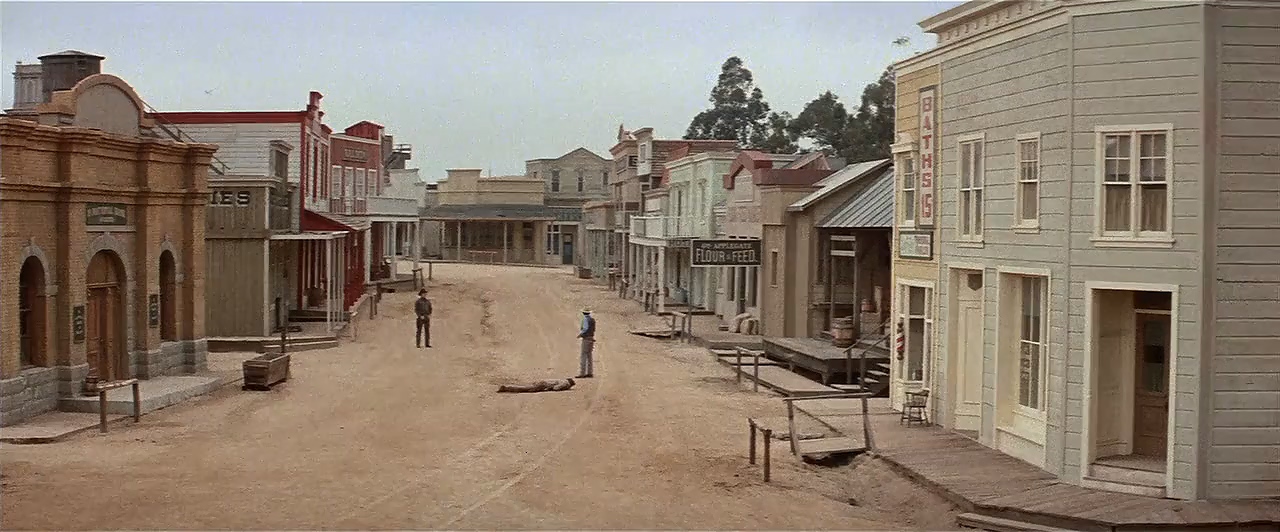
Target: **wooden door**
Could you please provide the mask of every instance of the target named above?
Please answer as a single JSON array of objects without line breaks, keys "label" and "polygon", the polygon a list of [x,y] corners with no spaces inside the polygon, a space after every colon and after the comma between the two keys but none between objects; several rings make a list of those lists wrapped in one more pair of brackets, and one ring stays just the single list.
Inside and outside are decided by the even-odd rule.
[{"label": "wooden door", "polygon": [[1169,349],[1170,341],[1170,315],[1137,313],[1136,318],[1136,347],[1134,417],[1134,454],[1155,457],[1165,457],[1167,448],[1168,418]]},{"label": "wooden door", "polygon": [[981,423],[981,412],[983,365],[983,318],[980,289],[981,285],[976,289],[969,288],[968,283],[961,283],[955,327],[957,377],[956,381],[955,426],[956,430],[979,430]]},{"label": "wooden door", "polygon": [[89,366],[90,372],[100,380],[106,380],[106,376],[102,370],[102,362],[104,358],[103,341],[102,337],[104,333],[101,326],[101,318],[106,298],[104,289],[89,289],[86,307],[85,324],[86,361]]}]

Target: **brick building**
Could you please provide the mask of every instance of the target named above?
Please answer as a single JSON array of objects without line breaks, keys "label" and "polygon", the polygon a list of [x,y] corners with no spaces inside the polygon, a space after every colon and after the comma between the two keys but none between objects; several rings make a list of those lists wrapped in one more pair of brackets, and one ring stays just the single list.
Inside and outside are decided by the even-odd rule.
[{"label": "brick building", "polygon": [[65,76],[56,62],[46,63],[43,88],[48,100],[0,117],[0,266],[0,303],[0,425],[10,425],[58,406],[60,402],[96,386],[96,382],[194,372],[204,367],[204,256],[205,210],[209,192],[206,179],[215,145],[169,141],[145,113],[145,104],[124,80],[97,72],[101,57],[69,52],[54,55],[80,76]]}]

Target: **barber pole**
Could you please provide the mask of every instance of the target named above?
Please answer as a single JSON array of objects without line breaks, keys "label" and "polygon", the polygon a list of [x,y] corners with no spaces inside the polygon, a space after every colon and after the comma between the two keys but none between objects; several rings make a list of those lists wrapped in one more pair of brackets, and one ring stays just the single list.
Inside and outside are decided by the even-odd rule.
[{"label": "barber pole", "polygon": [[897,325],[896,352],[900,360],[902,358],[905,352],[905,338],[902,321],[900,321]]}]

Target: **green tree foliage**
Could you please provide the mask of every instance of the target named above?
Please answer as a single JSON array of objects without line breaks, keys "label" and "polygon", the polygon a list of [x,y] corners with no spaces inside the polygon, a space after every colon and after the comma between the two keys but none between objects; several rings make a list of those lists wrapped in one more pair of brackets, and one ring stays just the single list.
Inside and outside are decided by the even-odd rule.
[{"label": "green tree foliage", "polygon": [[799,151],[799,147],[796,141],[798,137],[791,132],[790,125],[793,120],[790,113],[784,111],[780,113],[770,113],[768,120],[768,135],[758,149],[767,153],[788,154],[793,154]]},{"label": "green tree foliage", "polygon": [[859,107],[851,114],[833,92],[827,91],[806,105],[802,112],[788,125],[788,131],[795,137],[811,140],[818,148],[829,154],[842,157],[851,162],[871,160],[890,157],[890,146],[894,139],[895,80],[891,69],[886,69],[877,82],[867,85],[864,89]]},{"label": "green tree foliage", "polygon": [[692,119],[684,138],[690,140],[737,140],[741,147],[755,149],[762,147],[770,136],[770,107],[764,99],[762,91],[754,85],[752,73],[737,56],[733,56],[724,62],[716,85],[710,95],[711,108],[701,112]]},{"label": "green tree foliage", "polygon": [[849,114],[837,96],[828,90],[805,106],[801,113],[788,125],[788,131],[795,137],[801,137],[811,140],[820,150],[833,155],[847,150],[846,141],[846,130],[849,126],[850,120]]}]

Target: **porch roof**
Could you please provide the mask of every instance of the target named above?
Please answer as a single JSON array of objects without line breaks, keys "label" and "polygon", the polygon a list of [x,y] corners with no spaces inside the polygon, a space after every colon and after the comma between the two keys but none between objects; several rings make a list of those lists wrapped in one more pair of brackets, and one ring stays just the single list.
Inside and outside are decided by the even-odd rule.
[{"label": "porch roof", "polygon": [[847,229],[870,228],[892,228],[894,216],[894,170],[890,167],[882,170],[877,177],[840,207],[834,211],[818,224],[817,228],[838,228]]},{"label": "porch roof", "polygon": [[300,224],[303,231],[363,231],[369,229],[371,224],[367,219],[358,218],[329,213],[322,213],[303,209]]},{"label": "porch roof", "polygon": [[805,210],[834,193],[853,183],[861,180],[865,177],[879,175],[877,171],[890,164],[889,158],[852,164],[845,167],[814,184],[819,189],[790,205],[787,210],[791,212],[800,212]]},{"label": "porch roof", "polygon": [[469,205],[439,205],[424,208],[420,210],[420,219],[427,220],[445,220],[452,221],[456,220],[497,221],[511,220],[528,221],[553,221],[557,219],[557,212],[551,208],[540,204],[471,204]]}]

